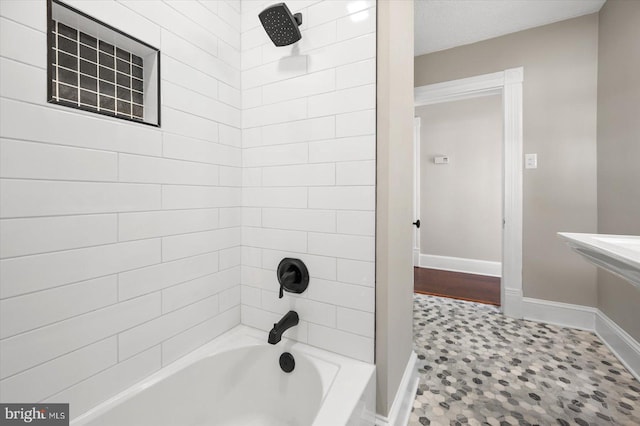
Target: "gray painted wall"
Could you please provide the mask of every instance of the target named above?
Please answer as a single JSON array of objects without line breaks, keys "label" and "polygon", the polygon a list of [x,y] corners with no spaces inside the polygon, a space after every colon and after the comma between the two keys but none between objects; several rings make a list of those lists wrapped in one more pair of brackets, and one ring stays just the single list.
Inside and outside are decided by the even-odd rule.
[{"label": "gray painted wall", "polygon": [[[424,254],[501,262],[502,212],[502,101],[499,95],[490,96],[417,107],[415,115],[421,118],[420,136],[421,152],[420,179],[421,207],[421,253]],[[449,164],[434,164],[434,156],[448,155]]]},{"label": "gray painted wall", "polygon": [[[599,14],[598,116],[598,229],[600,233],[640,235],[640,146],[640,57],[640,1],[608,0]],[[640,340],[640,292],[627,282],[604,271],[598,271],[598,307],[637,340]]]},{"label": "gray painted wall", "polygon": [[556,236],[557,231],[580,232],[595,232],[597,225],[596,168],[596,116],[598,16],[593,14],[415,58],[415,86],[419,86],[498,71],[519,66],[524,66],[524,153],[538,153],[538,170],[524,170],[523,290],[525,296],[568,303],[596,306],[596,270],[570,251]]},{"label": "gray painted wall", "polygon": [[376,333],[377,413],[386,417],[395,398],[412,350],[413,300],[412,227],[413,205],[412,191],[402,191],[397,188],[411,188],[413,177],[412,163],[413,159],[413,41],[413,2],[377,1],[378,23],[377,34],[377,157],[376,210]]}]

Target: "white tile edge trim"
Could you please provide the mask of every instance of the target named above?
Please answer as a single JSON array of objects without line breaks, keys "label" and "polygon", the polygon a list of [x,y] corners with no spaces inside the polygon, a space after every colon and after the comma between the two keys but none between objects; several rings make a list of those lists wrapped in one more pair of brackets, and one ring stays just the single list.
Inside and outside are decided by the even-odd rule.
[{"label": "white tile edge trim", "polygon": [[636,379],[640,380],[640,343],[621,328],[598,308],[523,297],[522,302],[523,307],[522,311],[524,319],[566,327],[575,328],[594,332],[607,346]]},{"label": "white tile edge trim", "polygon": [[480,260],[436,255],[419,254],[419,267],[443,270],[475,274],[497,277],[501,277],[502,273],[502,262]]},{"label": "white tile edge trim", "polygon": [[405,426],[407,425],[419,383],[419,376],[417,368],[417,354],[412,351],[406,366],[404,373],[394,400],[391,406],[388,417],[376,413],[375,426]]}]

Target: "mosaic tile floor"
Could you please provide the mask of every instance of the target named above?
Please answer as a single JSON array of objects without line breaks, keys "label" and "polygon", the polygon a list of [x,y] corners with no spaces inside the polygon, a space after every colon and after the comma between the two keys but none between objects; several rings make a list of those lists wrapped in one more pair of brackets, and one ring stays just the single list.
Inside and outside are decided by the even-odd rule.
[{"label": "mosaic tile floor", "polygon": [[414,295],[414,345],[418,358],[420,381],[409,425],[490,425],[494,426],[517,425],[640,425],[640,385],[593,333],[504,317],[497,308],[487,305],[423,295]]}]

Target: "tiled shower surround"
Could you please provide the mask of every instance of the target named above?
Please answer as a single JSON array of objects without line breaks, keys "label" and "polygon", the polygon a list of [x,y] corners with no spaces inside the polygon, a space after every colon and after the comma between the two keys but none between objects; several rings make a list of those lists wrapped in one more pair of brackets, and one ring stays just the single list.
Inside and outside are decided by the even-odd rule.
[{"label": "tiled shower surround", "polygon": [[241,183],[240,2],[154,1],[67,1],[71,6],[162,50],[162,128],[158,128],[46,102],[46,1],[1,0],[0,37],[1,114],[0,263],[0,392],[3,402],[70,402],[73,417],[240,323]]},{"label": "tiled shower surround", "polygon": [[[302,12],[302,39],[294,46],[275,48],[256,17],[271,1],[243,1],[242,25],[243,164],[242,322],[266,330],[291,308],[300,314],[300,324],[286,333],[298,340],[368,362],[373,362],[374,345],[375,159],[375,51],[375,1],[287,1],[291,13]],[[298,257],[307,264],[311,279],[307,291],[300,295],[285,293],[284,299],[278,299],[277,265],[283,257]]]},{"label": "tiled shower surround", "polygon": [[143,59],[132,53],[79,31],[60,22],[53,21],[52,28],[53,39],[51,56],[52,62],[52,100],[59,103],[72,105],[119,117],[142,120],[144,115]]},{"label": "tiled shower surround", "polygon": [[[375,2],[288,1],[291,11],[303,13],[302,39],[295,47],[275,48],[259,25],[257,14],[267,2],[227,0],[213,1],[94,1],[70,0],[66,3],[161,50],[162,127],[157,128],[46,103],[46,2],[42,0],[1,0],[0,5],[0,305],[0,392],[3,402],[70,402],[72,418],[241,322],[266,330],[290,308],[297,310],[302,322],[284,335],[372,363],[374,348],[375,50]],[[307,293],[278,300],[275,269],[281,257],[299,257],[306,262],[312,278]]]}]

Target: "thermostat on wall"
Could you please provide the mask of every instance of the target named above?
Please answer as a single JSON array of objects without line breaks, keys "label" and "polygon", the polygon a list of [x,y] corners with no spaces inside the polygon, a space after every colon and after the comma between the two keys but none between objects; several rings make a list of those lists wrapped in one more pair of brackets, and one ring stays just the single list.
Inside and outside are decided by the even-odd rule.
[{"label": "thermostat on wall", "polygon": [[449,157],[447,156],[435,156],[434,159],[434,163],[437,164],[449,164]]}]

